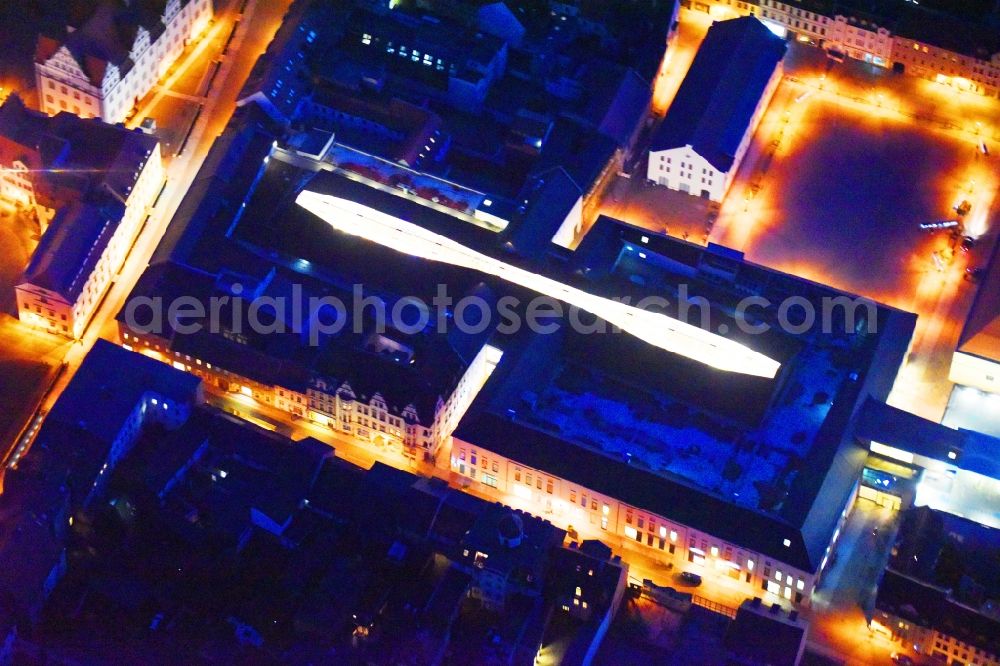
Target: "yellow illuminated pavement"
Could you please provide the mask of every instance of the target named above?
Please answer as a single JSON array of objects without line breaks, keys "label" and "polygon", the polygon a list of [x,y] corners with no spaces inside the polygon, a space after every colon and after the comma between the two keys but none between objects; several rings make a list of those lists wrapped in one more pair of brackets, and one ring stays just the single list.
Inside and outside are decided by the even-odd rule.
[{"label": "yellow illuminated pavement", "polygon": [[[746,251],[748,258],[787,272],[865,296],[919,314],[911,351],[902,367],[888,402],[935,421],[942,417],[952,385],[948,380],[950,362],[976,289],[964,276],[975,260],[981,266],[997,233],[989,233],[995,216],[1000,175],[1000,102],[936,83],[910,78],[901,82],[889,79],[884,86],[868,86],[844,76],[833,82],[822,71],[800,72],[783,80],[754,138],[754,145],[724,203],[709,240]],[[781,161],[794,160],[827,130],[823,123],[814,121],[818,107],[838,118],[849,119],[875,136],[890,136],[895,130],[918,134],[957,147],[925,188],[934,205],[926,220],[916,219],[911,223],[956,217],[952,207],[965,200],[972,204],[970,213],[963,221],[965,235],[983,239],[982,248],[971,256],[961,252],[958,240],[945,233],[924,233],[913,246],[887,244],[884,251],[900,257],[896,274],[891,280],[873,273],[871,280],[858,282],[858,266],[830,255],[824,266],[803,258],[802,252],[786,251],[777,259],[774,248],[783,247],[787,227],[799,221],[788,218],[788,200],[799,195]],[[992,154],[988,158],[979,151],[980,141],[986,141]],[[759,257],[760,248],[771,247],[769,259]],[[872,221],[871,233],[880,234],[878,219]]]},{"label": "yellow illuminated pavement", "polygon": [[688,70],[713,20],[707,14],[682,8],[680,12],[680,22],[674,42],[669,45],[659,72],[654,83],[652,107],[654,113],[661,116],[665,114]]}]

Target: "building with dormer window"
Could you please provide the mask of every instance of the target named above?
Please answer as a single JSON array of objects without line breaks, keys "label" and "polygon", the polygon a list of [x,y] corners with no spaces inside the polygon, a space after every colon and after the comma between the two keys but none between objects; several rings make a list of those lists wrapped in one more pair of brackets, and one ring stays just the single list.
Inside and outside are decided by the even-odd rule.
[{"label": "building with dormer window", "polygon": [[27,109],[15,95],[0,108],[0,198],[35,213],[43,236],[16,288],[19,318],[29,325],[72,338],[79,337],[127,255],[165,181],[158,140],[145,134],[63,112],[52,118]]},{"label": "building with dormer window", "polygon": [[212,0],[102,0],[79,26],[67,25],[63,34],[58,36],[39,35],[35,56],[36,83],[40,109],[49,114],[68,111],[82,117],[96,117],[110,123],[121,122],[127,118],[136,103],[146,95],[180,55],[187,44],[204,30],[213,16]]}]

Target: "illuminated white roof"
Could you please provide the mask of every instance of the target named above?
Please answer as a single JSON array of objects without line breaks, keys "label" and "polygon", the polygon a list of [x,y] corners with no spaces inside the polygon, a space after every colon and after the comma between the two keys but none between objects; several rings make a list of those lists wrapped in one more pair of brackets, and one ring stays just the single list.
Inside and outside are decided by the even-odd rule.
[{"label": "illuminated white roof", "polygon": [[644,310],[592,294],[477,252],[454,241],[409,222],[346,199],[303,190],[297,197],[296,203],[324,220],[334,228],[409,255],[480,271],[578,307],[628,332],[649,344],[719,369],[769,378],[775,377],[780,363],[737,342],[660,313]]}]

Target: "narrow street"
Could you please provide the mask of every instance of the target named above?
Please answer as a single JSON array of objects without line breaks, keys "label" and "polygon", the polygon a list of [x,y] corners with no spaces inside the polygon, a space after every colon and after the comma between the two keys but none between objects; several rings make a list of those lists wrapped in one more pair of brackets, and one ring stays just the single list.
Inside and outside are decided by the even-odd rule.
[{"label": "narrow street", "polygon": [[[439,478],[471,495],[536,514],[563,529],[571,528],[577,532],[576,540],[595,539],[603,541],[629,565],[630,580],[640,582],[645,579],[705,598],[728,608],[735,609],[747,598],[746,590],[720,570],[690,565],[691,570],[702,576],[702,584],[694,588],[681,581],[678,575],[690,567],[684,559],[664,552],[661,557],[650,556],[650,549],[626,538],[600,529],[599,524],[581,521],[570,525],[555,515],[538,514],[533,504],[523,498],[474,483],[445,469],[408,458],[400,452],[360,441],[239,394],[231,393],[206,385],[206,394],[209,404],[252,421],[267,424],[277,432],[294,440],[312,437],[331,445],[339,457],[367,470],[378,462],[419,475]],[[802,614],[811,621],[809,649],[854,666],[889,663],[890,653],[902,649],[899,645],[868,629],[866,613],[872,609],[876,582],[885,564],[896,530],[895,513],[868,500],[858,500],[840,536],[833,561],[813,599],[813,606]]]},{"label": "narrow street", "polygon": [[877,582],[886,563],[898,526],[895,520],[897,514],[888,508],[880,507],[870,500],[858,499],[838,541],[833,560],[813,597],[813,605],[808,614],[811,621],[810,643],[816,645],[820,653],[827,654],[831,648],[850,664],[862,665],[883,663],[888,664],[891,653],[902,648],[882,635],[868,629],[868,620],[873,609]]},{"label": "narrow street", "polygon": [[[278,26],[291,0],[248,0],[241,16],[236,8],[220,13],[209,30],[226,35],[236,29],[227,55],[222,54],[222,40],[196,41],[178,60],[168,74],[165,84],[180,81],[187,70],[206,58],[218,58],[222,63],[211,90],[207,91],[203,110],[191,131],[187,151],[166,161],[167,184],[157,204],[148,217],[122,269],[116,277],[80,340],[59,346],[66,351],[61,361],[66,363],[66,369],[42,400],[38,411],[47,411],[56,401],[98,338],[117,339],[116,316],[142,273],[215,139],[226,125],[235,107],[236,98],[257,58],[266,48]],[[155,115],[158,102],[166,96],[158,93],[132,120],[138,124],[145,115]],[[14,321],[13,326],[23,329],[25,337],[34,334],[22,324]],[[200,45],[210,42],[215,45],[216,52],[208,52]],[[27,450],[22,448],[15,456],[22,457]],[[17,462],[11,459],[3,461],[4,465]]]}]

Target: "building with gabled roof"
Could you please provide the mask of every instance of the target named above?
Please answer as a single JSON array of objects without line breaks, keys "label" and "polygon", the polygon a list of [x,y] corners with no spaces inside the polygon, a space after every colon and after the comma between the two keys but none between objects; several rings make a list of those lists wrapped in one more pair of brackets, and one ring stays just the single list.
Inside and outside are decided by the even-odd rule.
[{"label": "building with gabled roof", "polygon": [[575,541],[552,552],[546,583],[546,598],[551,605],[553,614],[565,614],[561,621],[552,621],[543,640],[543,647],[560,641],[568,644],[562,664],[591,663],[621,604],[627,584],[629,566],[604,543],[596,540],[586,540],[581,543]]},{"label": "building with gabled roof", "polygon": [[98,298],[102,295],[112,273],[109,254],[105,252],[117,230],[117,222],[123,211],[121,206],[74,203],[61,208],[43,237],[16,287],[20,319],[31,325],[44,327],[72,338],[79,337]]},{"label": "building with gabled roof", "polygon": [[10,97],[0,108],[0,198],[35,210],[43,234],[29,264],[16,286],[18,317],[29,325],[74,339],[80,336],[111,282],[112,276],[120,269],[165,179],[157,140],[143,133],[62,112],[52,118],[27,109],[17,96]]},{"label": "building with gabled roof", "polygon": [[77,25],[67,25],[60,35],[39,35],[35,52],[36,86],[42,111],[51,114],[67,111],[82,117],[95,117],[111,123],[124,121],[136,103],[146,95],[182,52],[188,43],[205,29],[214,12],[212,0],[102,0],[94,3],[89,14]]},{"label": "building with gabled roof", "polygon": [[753,16],[714,23],[709,30],[662,123],[651,141],[647,171],[647,179],[666,187],[720,202],[730,187],[758,124],[783,73],[782,60],[788,45]]}]

